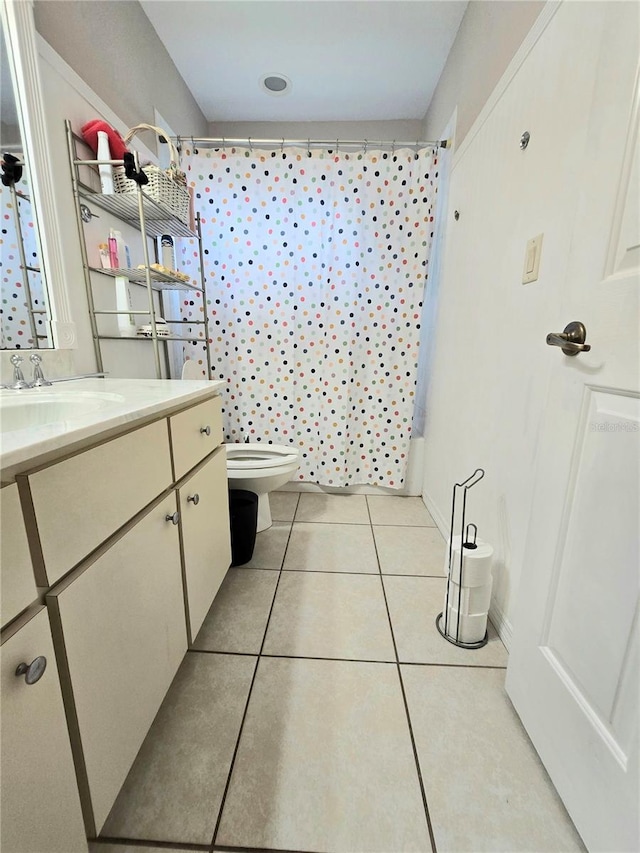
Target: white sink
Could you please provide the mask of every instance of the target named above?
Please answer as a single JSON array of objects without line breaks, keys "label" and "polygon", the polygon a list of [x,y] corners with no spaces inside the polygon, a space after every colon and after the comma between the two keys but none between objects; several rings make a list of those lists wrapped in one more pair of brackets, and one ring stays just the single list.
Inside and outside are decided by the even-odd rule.
[{"label": "white sink", "polygon": [[3,434],[47,425],[74,421],[89,414],[112,407],[123,402],[125,398],[121,395],[105,392],[81,392],[71,393],[28,390],[20,391],[9,397],[3,394],[0,403],[0,432]]}]

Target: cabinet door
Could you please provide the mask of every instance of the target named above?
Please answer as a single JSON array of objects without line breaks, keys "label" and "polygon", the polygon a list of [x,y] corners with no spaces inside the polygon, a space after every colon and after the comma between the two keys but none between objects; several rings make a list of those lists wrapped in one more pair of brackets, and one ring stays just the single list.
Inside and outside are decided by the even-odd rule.
[{"label": "cabinet door", "polygon": [[3,626],[36,600],[37,592],[27,538],[16,484],[10,484],[0,490],[0,526],[2,533],[0,540],[0,590],[1,622]]},{"label": "cabinet door", "polygon": [[191,641],[195,638],[228,569],[231,561],[226,454],[225,448],[221,447],[212,456],[208,462],[179,489],[180,498],[185,574]]},{"label": "cabinet door", "polygon": [[[40,850],[49,853],[86,853],[87,846],[79,798],[46,607],[37,607],[23,616],[5,635],[18,628],[3,641],[0,656],[2,704],[2,719],[1,762],[2,768],[0,846],[3,853],[33,853]],[[46,657],[47,665],[41,678],[33,684],[27,684],[24,676],[15,676],[16,667],[23,662],[30,663],[38,656]]]},{"label": "cabinet door", "polygon": [[73,740],[74,748],[84,760],[90,803],[96,830],[100,831],[186,650],[186,637],[178,530],[165,516],[176,512],[176,498],[174,493],[157,504],[117,542],[78,576],[67,579],[46,598],[52,612],[54,639],[65,652],[65,701],[72,703],[78,721]]}]

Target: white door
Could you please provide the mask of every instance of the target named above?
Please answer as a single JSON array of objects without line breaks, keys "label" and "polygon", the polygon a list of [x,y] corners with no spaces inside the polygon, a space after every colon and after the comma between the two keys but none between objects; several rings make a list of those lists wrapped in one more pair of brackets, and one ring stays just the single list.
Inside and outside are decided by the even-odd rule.
[{"label": "white door", "polygon": [[537,477],[507,675],[507,691],[588,849],[592,851],[636,851],[640,849],[638,776],[639,648],[639,500],[640,451],[639,310],[638,302],[640,250],[638,140],[638,5],[613,3],[603,28],[587,143],[575,156],[581,158],[582,191],[573,234],[573,247],[561,293],[561,316],[550,316],[548,328],[540,330],[542,342],[547,332],[561,332],[568,321],[584,322],[591,351],[570,357],[554,346],[545,351],[553,370],[538,461]]}]

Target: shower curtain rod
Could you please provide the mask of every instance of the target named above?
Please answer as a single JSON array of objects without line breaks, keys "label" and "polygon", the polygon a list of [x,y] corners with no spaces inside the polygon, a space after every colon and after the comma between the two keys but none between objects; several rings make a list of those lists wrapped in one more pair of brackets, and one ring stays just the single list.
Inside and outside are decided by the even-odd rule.
[{"label": "shower curtain rod", "polygon": [[193,146],[210,147],[257,147],[270,146],[281,147],[294,145],[300,147],[333,147],[348,146],[369,147],[373,148],[388,147],[393,149],[406,147],[417,148],[427,147],[438,148],[448,148],[449,140],[427,141],[399,141],[395,140],[379,141],[363,139],[355,140],[331,139],[290,139],[284,138],[270,139],[253,137],[235,138],[218,137],[214,138],[195,138],[191,136],[176,136],[177,148],[180,149],[182,142],[191,142]]}]

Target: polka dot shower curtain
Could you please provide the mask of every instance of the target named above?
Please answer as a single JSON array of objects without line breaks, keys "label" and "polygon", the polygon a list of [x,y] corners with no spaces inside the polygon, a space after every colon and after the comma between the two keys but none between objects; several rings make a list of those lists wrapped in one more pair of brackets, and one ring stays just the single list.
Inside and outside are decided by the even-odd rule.
[{"label": "polka dot shower curtain", "polygon": [[[405,477],[414,402],[421,307],[432,237],[437,170],[436,154],[430,150],[364,151],[347,152],[285,147],[274,152],[238,148],[184,151],[183,161],[202,221],[213,374],[227,383],[223,398],[226,441],[260,441],[297,446],[301,452],[300,480],[331,486],[373,484],[400,489]],[[183,270],[197,264],[197,247],[183,240]],[[200,319],[197,301],[183,300],[183,320]],[[202,343],[188,346],[185,354],[205,364]],[[202,333],[203,326],[187,327],[190,334]]]}]

